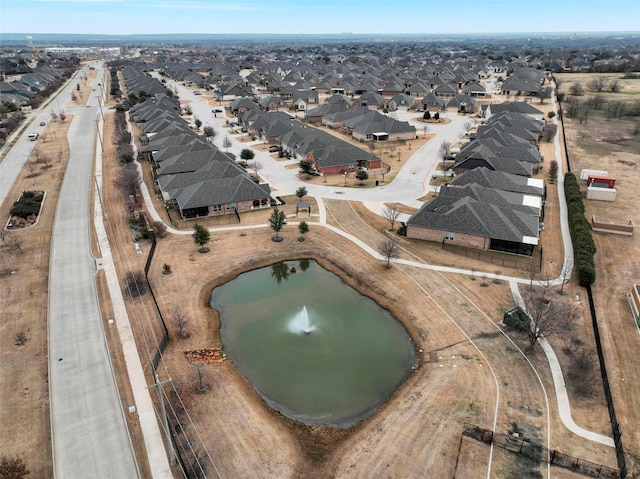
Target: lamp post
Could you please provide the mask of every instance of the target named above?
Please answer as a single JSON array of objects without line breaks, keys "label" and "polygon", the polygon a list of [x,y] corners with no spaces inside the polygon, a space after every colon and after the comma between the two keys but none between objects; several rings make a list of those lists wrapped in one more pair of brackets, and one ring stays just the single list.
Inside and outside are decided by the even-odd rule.
[{"label": "lamp post", "polygon": [[344,178],[344,185],[346,188],[346,185],[348,173],[346,170],[343,174]]},{"label": "lamp post", "polygon": [[98,103],[100,110],[103,122],[103,124],[105,120],[103,111],[102,107],[101,100],[100,96],[96,96],[97,100],[98,98]]}]

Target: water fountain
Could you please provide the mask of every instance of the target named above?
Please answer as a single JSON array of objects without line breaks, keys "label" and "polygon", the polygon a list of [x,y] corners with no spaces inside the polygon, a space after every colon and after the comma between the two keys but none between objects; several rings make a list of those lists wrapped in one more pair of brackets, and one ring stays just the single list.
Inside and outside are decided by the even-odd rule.
[{"label": "water fountain", "polygon": [[290,332],[297,334],[301,334],[308,335],[316,329],[311,323],[306,306],[306,304],[296,315],[292,317],[288,324],[288,328]]}]

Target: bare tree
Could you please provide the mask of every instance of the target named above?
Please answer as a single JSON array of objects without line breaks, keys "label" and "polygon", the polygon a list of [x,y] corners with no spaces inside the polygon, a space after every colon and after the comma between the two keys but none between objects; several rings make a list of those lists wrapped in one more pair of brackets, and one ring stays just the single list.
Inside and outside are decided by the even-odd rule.
[{"label": "bare tree", "polygon": [[555,184],[557,180],[558,170],[558,164],[556,160],[551,160],[548,172],[549,183]]},{"label": "bare tree", "polygon": [[609,91],[613,93],[619,93],[621,90],[621,85],[619,81],[617,80],[611,80],[608,86],[609,87]]},{"label": "bare tree", "polygon": [[59,118],[61,122],[64,122],[66,119],[66,115],[65,113],[61,111],[59,114]]},{"label": "bare tree", "polygon": [[399,209],[398,210],[398,205],[394,203],[395,204],[385,205],[383,210],[383,214],[384,218],[390,222],[390,230],[393,230],[395,223],[399,217],[401,213]]},{"label": "bare tree", "polygon": [[21,247],[23,240],[22,236],[14,232],[10,232],[4,231],[6,232],[0,234],[0,238],[5,245],[9,248],[13,249],[17,249],[21,254],[25,254]]},{"label": "bare tree", "polygon": [[140,174],[136,164],[134,163],[127,163],[119,169],[113,181],[113,185],[120,189],[124,195],[131,195],[136,193],[139,184],[141,180]]},{"label": "bare tree", "polygon": [[523,320],[519,323],[515,323],[510,325],[526,333],[529,341],[529,349],[532,350],[536,343],[541,336],[550,336],[556,334],[563,329],[569,329],[577,315],[577,311],[567,303],[551,298],[551,282],[547,281],[543,281],[540,286],[528,286],[522,295],[523,303],[522,308],[525,315]]},{"label": "bare tree", "polygon": [[36,163],[30,159],[28,157],[23,166],[29,173],[31,177],[33,180],[33,185],[37,185],[35,170],[35,167]]},{"label": "bare tree", "polygon": [[181,306],[176,304],[172,309],[170,314],[173,322],[176,326],[178,328],[178,332],[177,336],[181,339],[187,339],[190,335],[186,329],[186,327],[189,321],[184,311]]},{"label": "bare tree", "polygon": [[592,91],[597,92],[601,92],[604,90],[605,86],[605,82],[603,77],[601,76],[596,76],[595,78],[591,80],[588,84],[588,88]]},{"label": "bare tree", "polygon": [[204,367],[204,363],[199,362],[193,365],[196,378],[198,382],[196,388],[197,392],[201,393],[205,393],[209,392],[210,388],[207,384],[205,384],[204,380],[206,376],[203,369]]},{"label": "bare tree", "polygon": [[438,151],[438,157],[443,161],[444,161],[446,157],[450,155],[450,152],[452,145],[451,141],[443,140],[440,145]]},{"label": "bare tree", "polygon": [[165,223],[161,221],[158,220],[151,223],[151,227],[154,233],[157,237],[164,238],[166,235],[167,227]]},{"label": "bare tree", "polygon": [[36,163],[42,164],[47,168],[48,168],[51,160],[48,155],[45,154],[41,152],[38,148],[34,148],[33,152],[35,157],[36,157]]},{"label": "bare tree", "polygon": [[255,161],[248,163],[248,167],[254,170],[255,174],[258,175],[258,172],[263,168],[263,164],[261,162],[257,161]]},{"label": "bare tree", "polygon": [[124,279],[125,289],[127,294],[133,297],[143,296],[146,292],[146,282],[145,277],[142,271],[136,270],[138,271],[129,271],[125,274]]},{"label": "bare tree", "polygon": [[386,258],[387,262],[386,267],[387,269],[391,268],[391,259],[399,257],[399,248],[397,243],[391,239],[387,239],[389,240],[384,240],[379,243],[378,248],[379,252]]},{"label": "bare tree", "polygon": [[557,125],[554,123],[548,123],[546,126],[542,136],[542,139],[546,142],[551,142],[554,138],[557,132]]},{"label": "bare tree", "polygon": [[223,140],[222,146],[226,149],[227,153],[232,144],[232,143],[231,139],[227,136],[225,136]]},{"label": "bare tree", "polygon": [[463,127],[465,134],[469,134],[469,133],[474,126],[475,125],[474,121],[470,120],[467,120],[463,125]]},{"label": "bare tree", "polygon": [[569,93],[574,96],[581,96],[584,94],[584,90],[581,84],[577,82],[576,82],[571,85],[569,89]]}]

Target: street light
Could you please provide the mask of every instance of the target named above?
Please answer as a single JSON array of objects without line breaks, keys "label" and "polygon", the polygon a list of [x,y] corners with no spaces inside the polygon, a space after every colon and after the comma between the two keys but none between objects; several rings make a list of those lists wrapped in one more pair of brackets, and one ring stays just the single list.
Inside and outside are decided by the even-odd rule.
[{"label": "street light", "polygon": [[105,120],[103,111],[101,103],[101,100],[100,96],[96,96],[97,100],[98,98],[98,103],[100,110],[103,122],[103,124]]},{"label": "street light", "polygon": [[344,185],[346,188],[346,185],[348,173],[346,170],[343,174],[344,178]]}]

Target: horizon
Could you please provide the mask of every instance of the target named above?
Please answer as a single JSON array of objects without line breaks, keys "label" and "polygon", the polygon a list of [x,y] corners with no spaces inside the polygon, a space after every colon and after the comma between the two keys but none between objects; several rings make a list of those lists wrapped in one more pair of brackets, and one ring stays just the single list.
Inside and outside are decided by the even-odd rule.
[{"label": "horizon", "polygon": [[521,0],[488,0],[480,4],[475,0],[397,0],[390,2],[375,0],[266,0],[228,2],[197,0],[179,1],[127,0],[3,0],[0,9],[0,37],[11,35],[96,35],[119,36],[150,35],[347,35],[414,36],[479,35],[600,34],[637,33],[640,14],[640,0],[539,0],[534,2]]}]

